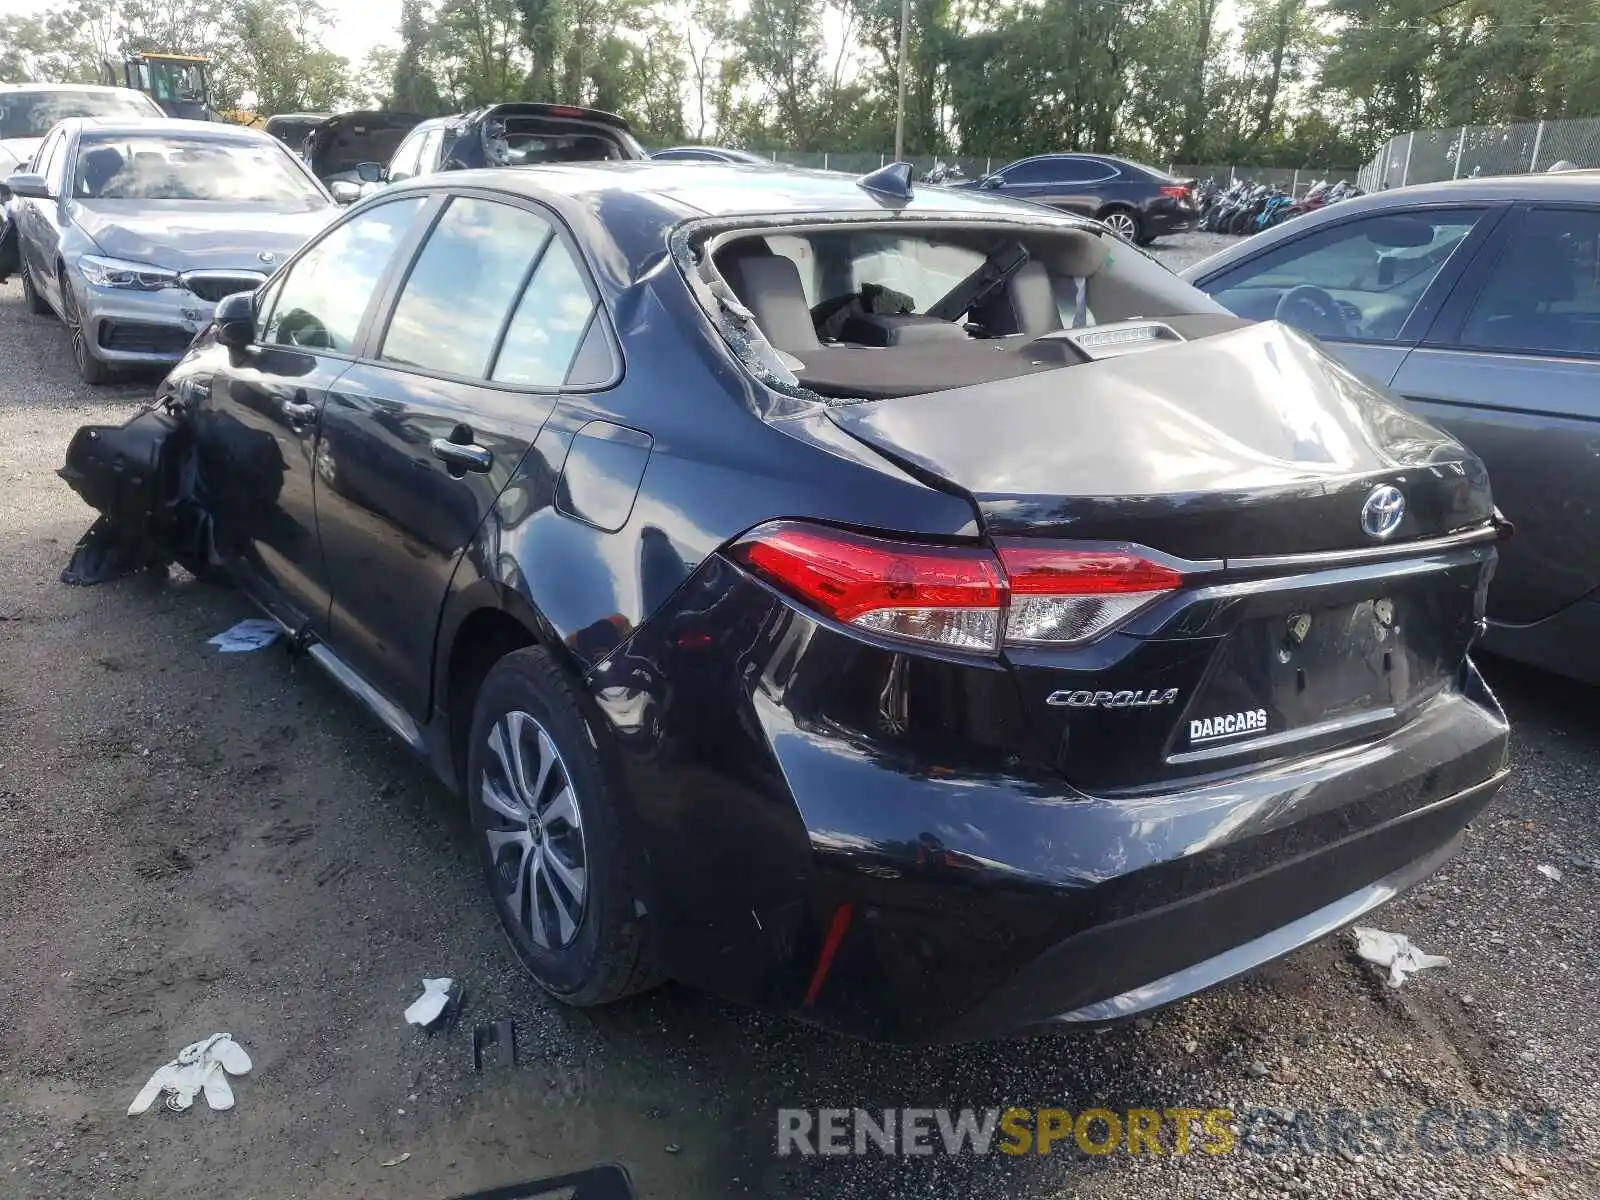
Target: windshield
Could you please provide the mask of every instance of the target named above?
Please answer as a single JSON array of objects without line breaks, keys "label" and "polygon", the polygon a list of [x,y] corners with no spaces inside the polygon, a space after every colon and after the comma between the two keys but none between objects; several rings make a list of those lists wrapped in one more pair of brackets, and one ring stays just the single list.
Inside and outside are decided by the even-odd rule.
[{"label": "windshield", "polygon": [[126,91],[52,90],[45,91],[0,92],[0,139],[25,138],[43,138],[58,121],[76,117],[91,117],[109,120],[142,119],[164,115],[156,105],[140,94]]},{"label": "windshield", "polygon": [[87,139],[81,145],[74,176],[73,196],[84,199],[209,201],[223,203],[258,203],[298,209],[321,208],[329,203],[279,143],[150,136]]}]

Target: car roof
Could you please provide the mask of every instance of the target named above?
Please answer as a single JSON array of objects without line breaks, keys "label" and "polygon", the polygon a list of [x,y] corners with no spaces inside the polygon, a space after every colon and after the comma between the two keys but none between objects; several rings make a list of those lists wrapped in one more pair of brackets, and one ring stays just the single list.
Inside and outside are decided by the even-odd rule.
[{"label": "car roof", "polygon": [[180,119],[151,117],[146,119],[127,119],[108,121],[92,118],[70,118],[60,123],[82,134],[118,136],[152,133],[220,141],[266,142],[278,146],[283,145],[264,131],[226,123]]},{"label": "car roof", "polygon": [[110,94],[123,93],[143,94],[134,89],[124,87],[95,84],[55,83],[0,83],[0,92],[15,92],[26,91],[41,92],[62,91],[100,93]]},{"label": "car roof", "polygon": [[[752,164],[709,162],[687,164],[647,160],[634,161],[595,161],[448,173],[444,179],[458,186],[478,185],[549,201],[564,199],[589,203],[626,194],[673,214],[674,222],[689,216],[760,217],[814,213],[969,213],[976,217],[1045,216],[1041,206],[979,192],[934,188],[915,189],[909,203],[890,203],[858,186],[858,177],[839,172],[787,167],[754,169]],[[417,182],[439,184],[440,176],[426,176]]]}]

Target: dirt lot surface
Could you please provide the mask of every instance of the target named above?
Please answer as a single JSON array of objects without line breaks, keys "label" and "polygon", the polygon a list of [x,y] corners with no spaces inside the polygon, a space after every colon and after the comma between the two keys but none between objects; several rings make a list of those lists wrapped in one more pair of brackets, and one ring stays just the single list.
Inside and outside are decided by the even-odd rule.
[{"label": "dirt lot surface", "polygon": [[[241,596],[172,574],[80,590],[56,578],[91,514],[53,473],[79,423],[124,419],[151,384],[92,391],[76,383],[59,326],[25,314],[16,282],[0,287],[0,1197],[443,1197],[609,1159],[627,1164],[643,1197],[1371,1197],[1600,1196],[1600,1162],[1591,1133],[1600,1114],[1600,803],[1600,707],[1591,691],[1491,663],[1491,676],[1517,723],[1514,780],[1474,828],[1463,856],[1377,922],[1454,961],[1390,991],[1339,937],[1202,997],[1115,1030],[956,1048],[899,1050],[848,1042],[671,987],[609,1010],[574,1014],[545,1001],[513,966],[473,869],[463,810],[313,666],[274,650],[221,656],[204,641],[251,612]],[[1401,1146],[1335,1150],[1276,1135],[1222,1156],[1086,1156],[1062,1142],[1049,1157],[777,1158],[778,1107],[961,1107],[1195,1107],[1393,1110]],[[190,1040],[229,1030],[255,1059],[230,1112],[123,1114],[147,1076]],[[456,1031],[429,1039],[403,1024],[401,1012],[432,974],[465,981],[468,1006]],[[1459,1148],[1458,1112],[1559,1109],[1561,1145],[1508,1149],[1471,1116]],[[469,1029],[504,1016],[519,1023],[521,1066],[473,1071]],[[1441,1107],[1450,1114],[1430,1128],[1437,1152],[1412,1145],[1416,1120]],[[1200,256],[1206,248],[1178,238],[1163,254]]]}]

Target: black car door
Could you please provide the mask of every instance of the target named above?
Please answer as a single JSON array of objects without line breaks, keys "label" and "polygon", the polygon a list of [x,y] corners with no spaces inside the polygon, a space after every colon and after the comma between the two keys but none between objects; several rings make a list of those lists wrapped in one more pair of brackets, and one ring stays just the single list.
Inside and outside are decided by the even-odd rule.
[{"label": "black car door", "polygon": [[328,388],[350,368],[361,330],[383,279],[426,203],[422,197],[406,197],[357,212],[300,254],[262,292],[255,345],[222,359],[196,417],[202,476],[216,522],[218,549],[231,561],[246,588],[291,628],[325,631],[329,599],[328,581],[316,529],[313,476],[320,416]]},{"label": "black car door", "polygon": [[387,700],[415,718],[426,717],[436,625],[455,565],[553,409],[579,347],[590,332],[605,336],[582,258],[550,212],[511,197],[469,191],[434,199],[435,221],[409,270],[393,282],[363,356],[332,388],[324,414],[318,462],[318,523],[334,591],[329,643],[342,660]]},{"label": "black car door", "polygon": [[1516,526],[1516,536],[1500,548],[1500,563],[1489,599],[1489,616],[1517,626],[1549,618],[1600,588],[1600,321],[1600,206],[1534,205],[1509,214],[1461,282],[1420,345],[1407,356],[1391,383],[1413,408],[1469,445],[1487,465],[1496,503]]},{"label": "black car door", "polygon": [[1058,209],[1092,217],[1098,213],[1102,205],[1104,187],[1117,176],[1117,169],[1100,161],[1061,155],[1050,160],[1050,177],[1029,197]]}]

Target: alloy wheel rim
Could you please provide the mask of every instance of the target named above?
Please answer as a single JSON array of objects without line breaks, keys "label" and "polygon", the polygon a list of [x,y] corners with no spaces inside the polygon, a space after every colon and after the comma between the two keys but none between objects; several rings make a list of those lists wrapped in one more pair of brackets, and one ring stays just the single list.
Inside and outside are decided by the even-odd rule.
[{"label": "alloy wheel rim", "polygon": [[81,367],[85,362],[87,350],[82,324],[70,286],[67,280],[63,277],[62,282],[63,305],[74,357]]},{"label": "alloy wheel rim", "polygon": [[574,942],[583,919],[587,896],[587,861],[580,801],[571,777],[550,735],[535,717],[515,709],[491,726],[487,739],[488,754],[480,781],[480,798],[488,823],[484,832],[500,899],[510,910],[517,923],[540,949],[564,948]]},{"label": "alloy wheel rim", "polygon": [[1107,226],[1118,236],[1126,240],[1132,240],[1135,228],[1135,223],[1132,217],[1125,213],[1117,212],[1108,215],[1105,219]]}]

